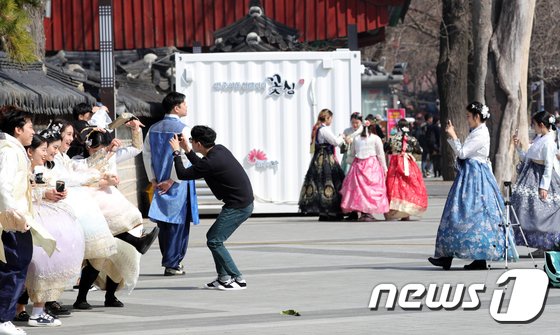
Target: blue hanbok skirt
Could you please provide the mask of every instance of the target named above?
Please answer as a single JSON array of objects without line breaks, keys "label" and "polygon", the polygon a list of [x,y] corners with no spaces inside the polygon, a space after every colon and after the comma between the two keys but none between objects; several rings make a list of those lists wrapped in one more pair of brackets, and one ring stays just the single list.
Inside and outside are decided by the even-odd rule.
[{"label": "blue hanbok skirt", "polygon": [[[544,172],[545,166],[528,160],[519,166],[517,181],[513,189],[511,200],[512,205],[517,214],[518,219],[527,240],[528,246],[544,250],[560,250],[560,177],[554,169],[553,171],[546,201],[541,199],[538,192],[540,181]],[[518,245],[526,245],[520,230],[514,226],[516,241]]]},{"label": "blue hanbok skirt", "polygon": [[[504,259],[506,246],[506,237],[504,225],[504,202],[495,178],[488,164],[471,159],[457,161],[457,176],[450,190],[443,212],[438,231],[436,240],[435,257],[453,257],[465,259],[498,261]],[[508,236],[509,244],[508,259],[517,260],[518,256],[515,247],[513,232],[510,227]]]}]

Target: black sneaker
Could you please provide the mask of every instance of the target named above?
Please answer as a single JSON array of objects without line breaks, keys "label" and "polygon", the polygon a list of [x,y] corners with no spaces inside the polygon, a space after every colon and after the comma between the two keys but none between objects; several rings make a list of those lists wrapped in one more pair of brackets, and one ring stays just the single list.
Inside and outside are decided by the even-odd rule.
[{"label": "black sneaker", "polygon": [[245,289],[247,286],[247,284],[245,280],[244,279],[236,278],[235,277],[235,282],[242,288],[240,289]]},{"label": "black sneaker", "polygon": [[56,301],[52,301],[50,302],[46,302],[45,305],[45,309],[48,314],[56,316],[63,315],[69,315],[71,314],[69,310],[61,305]]},{"label": "black sneaker", "polygon": [[241,290],[247,289],[246,288],[246,282],[245,285],[243,287],[239,284],[238,284],[236,280],[232,278],[225,282],[220,282],[221,286],[222,287],[218,287],[218,289],[226,291]]},{"label": "black sneaker", "polygon": [[225,284],[217,279],[209,283],[205,284],[205,288],[212,289],[219,289],[223,288],[223,284]]}]

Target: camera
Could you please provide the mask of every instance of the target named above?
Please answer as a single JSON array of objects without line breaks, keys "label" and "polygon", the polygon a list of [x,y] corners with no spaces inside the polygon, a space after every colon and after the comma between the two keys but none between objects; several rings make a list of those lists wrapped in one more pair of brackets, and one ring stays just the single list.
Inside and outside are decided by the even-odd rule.
[{"label": "camera", "polygon": [[65,182],[61,180],[57,180],[56,183],[55,188],[57,192],[64,192],[65,188]]},{"label": "camera", "polygon": [[178,133],[176,134],[179,141],[182,141],[183,139],[183,134],[182,133]]},{"label": "camera", "polygon": [[43,173],[41,172],[35,174],[35,183],[38,184],[44,184],[45,182],[43,178]]}]

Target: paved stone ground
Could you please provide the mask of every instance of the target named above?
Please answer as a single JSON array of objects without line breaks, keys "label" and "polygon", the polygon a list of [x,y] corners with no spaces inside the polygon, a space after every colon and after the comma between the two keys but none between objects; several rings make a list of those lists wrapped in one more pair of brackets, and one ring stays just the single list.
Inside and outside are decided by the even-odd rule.
[{"label": "paved stone ground", "polygon": [[[315,217],[253,217],[236,232],[228,244],[229,249],[248,282],[248,290],[229,292],[203,290],[203,284],[214,279],[215,275],[211,256],[205,245],[205,234],[213,220],[205,219],[200,226],[192,227],[189,250],[185,263],[187,276],[164,277],[157,243],[143,256],[140,279],[136,288],[130,295],[117,294],[126,306],[120,309],[103,307],[103,292],[90,292],[89,301],[95,308],[90,311],[75,311],[71,316],[62,318],[63,327],[49,329],[25,328],[29,334],[241,334],[245,335],[260,334],[453,334],[520,334],[544,332],[555,329],[560,311],[560,290],[550,290],[545,308],[540,318],[529,324],[514,325],[496,323],[489,314],[489,302],[498,276],[504,272],[503,263],[495,264],[493,270],[468,272],[461,269],[466,261],[456,260],[451,271],[443,271],[430,265],[426,259],[433,254],[435,236],[449,183],[429,179],[430,208],[423,218],[408,222],[317,222]],[[434,310],[408,311],[400,309],[371,311],[368,306],[372,288],[381,283],[393,283],[400,287],[411,282],[428,283],[485,283],[488,289],[480,297],[482,304],[479,310]],[[61,300],[66,305],[71,305],[77,292],[66,291]],[[510,268],[533,268],[531,260],[523,259],[519,263],[511,264]],[[298,317],[281,315],[280,311],[293,309],[302,314]],[[520,254],[527,254],[526,248],[518,247]],[[542,260],[537,260],[538,266],[542,268]]]}]

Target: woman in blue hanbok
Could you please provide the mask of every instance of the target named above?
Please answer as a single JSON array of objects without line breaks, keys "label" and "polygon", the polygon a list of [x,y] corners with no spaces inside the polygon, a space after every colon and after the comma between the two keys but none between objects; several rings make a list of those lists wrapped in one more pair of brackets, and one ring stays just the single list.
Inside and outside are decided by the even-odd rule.
[{"label": "woman in blue hanbok", "polygon": [[[543,250],[560,250],[560,169],[556,154],[558,148],[555,142],[555,117],[549,113],[543,111],[536,114],[532,117],[532,126],[537,135],[526,153],[521,150],[518,138],[514,136],[514,142],[522,162],[519,167],[517,181],[513,188],[511,203],[516,212],[529,246]],[[521,231],[515,226],[515,237],[518,245],[525,245]]]},{"label": "woman in blue hanbok", "polygon": [[[445,128],[449,137],[448,141],[457,157],[457,175],[448,195],[437,234],[434,259],[430,256],[429,260],[433,265],[443,267],[446,271],[450,268],[453,258],[472,259],[472,263],[463,267],[468,270],[487,269],[486,261],[498,261],[504,259],[506,242],[505,231],[501,224],[504,211],[504,202],[492,171],[488,157],[490,149],[490,137],[485,122],[490,116],[488,107],[478,102],[473,102],[467,106],[466,118],[470,128],[470,132],[464,143],[461,144],[450,121]],[[518,257],[514,248],[509,248],[509,257],[516,260]],[[513,235],[510,234],[510,245],[513,245]]]}]

